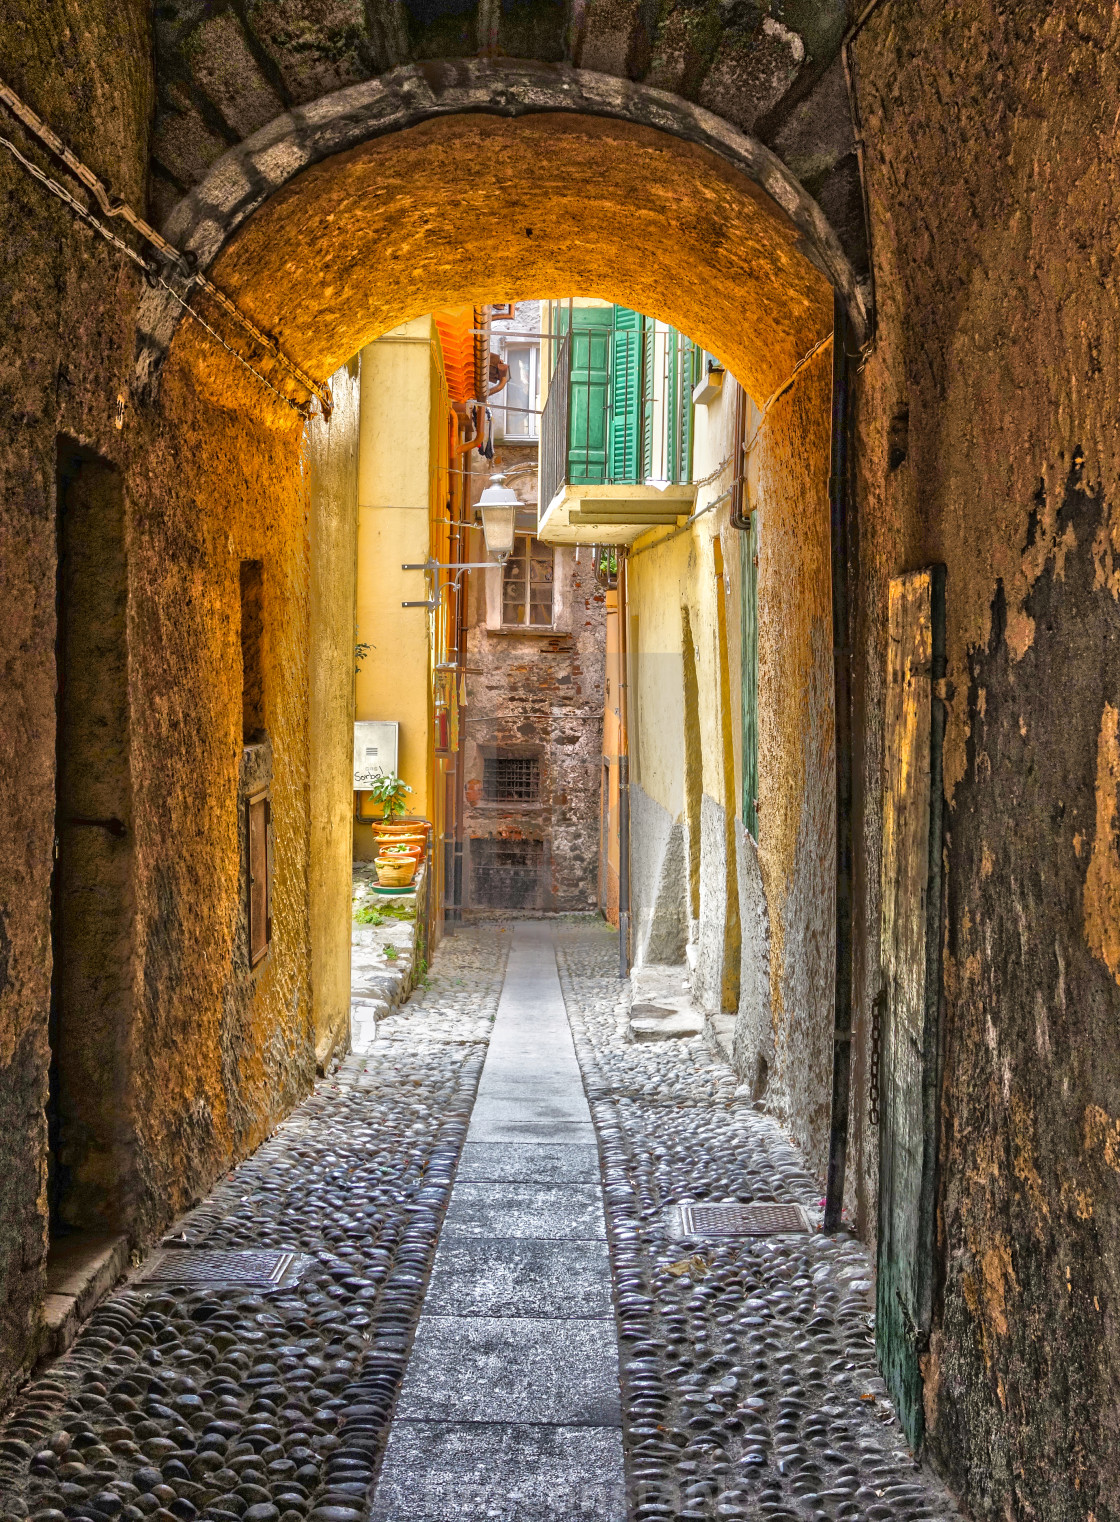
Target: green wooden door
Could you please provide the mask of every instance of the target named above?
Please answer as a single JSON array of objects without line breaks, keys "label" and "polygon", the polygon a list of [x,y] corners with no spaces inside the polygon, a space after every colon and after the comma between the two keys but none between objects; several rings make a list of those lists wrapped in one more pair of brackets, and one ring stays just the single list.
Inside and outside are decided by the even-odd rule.
[{"label": "green wooden door", "polygon": [[942,748],[945,709],[933,686],[944,673],[944,569],[934,566],[890,581],[883,804],[880,1035],[880,1150],[876,1343],[880,1366],[913,1451],[920,1451],[924,1435],[920,1358],[927,1345],[931,1319],[939,1065]]},{"label": "green wooden door", "polygon": [[758,690],[759,668],[758,623],[758,513],[749,516],[749,530],[739,534],[741,581],[741,705],[742,813],[744,825],[753,838],[758,841]]},{"label": "green wooden door", "polygon": [[642,480],[643,370],[643,340],[645,320],[638,312],[616,306],[613,313],[613,340],[610,382],[610,417],[609,482],[621,484],[634,484]]},{"label": "green wooden door", "polygon": [[[571,364],[568,453],[568,480],[574,484],[584,483],[601,484],[607,480],[609,443],[608,434],[610,367],[613,312],[611,308],[577,308],[572,309]],[[567,310],[563,309],[562,325],[567,326]]]}]

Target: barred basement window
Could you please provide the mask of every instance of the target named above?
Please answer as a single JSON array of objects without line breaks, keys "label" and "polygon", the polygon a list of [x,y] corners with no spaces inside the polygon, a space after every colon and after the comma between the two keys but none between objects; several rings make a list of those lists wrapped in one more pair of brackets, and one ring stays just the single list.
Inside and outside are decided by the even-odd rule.
[{"label": "barred basement window", "polygon": [[504,626],[551,627],[553,620],[553,589],[554,557],[552,548],[530,536],[520,535],[515,538],[514,550],[503,567],[502,622]]},{"label": "barred basement window", "polygon": [[504,803],[537,802],[540,796],[540,763],[537,757],[504,756],[499,755],[484,757],[483,790],[483,800],[487,802]]}]

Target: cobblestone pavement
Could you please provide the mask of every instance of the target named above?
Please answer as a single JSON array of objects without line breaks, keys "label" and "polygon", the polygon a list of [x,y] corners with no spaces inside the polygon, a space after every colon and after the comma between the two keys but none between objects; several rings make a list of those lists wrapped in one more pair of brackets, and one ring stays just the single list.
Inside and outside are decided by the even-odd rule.
[{"label": "cobblestone pavement", "polygon": [[[278,1286],[144,1281],[143,1269],[96,1311],[69,1352],[33,1379],[0,1429],[0,1517],[57,1522],[363,1522],[461,1150],[504,976],[509,929],[479,925],[443,942],[429,984],[381,1023],[370,1052],[348,1058],[266,1143],[172,1230],[184,1264],[208,1252],[296,1252],[294,1278]],[[874,1365],[868,1254],[852,1239],[805,1235],[720,1243],[671,1235],[671,1207],[683,1200],[795,1200],[814,1211],[820,1192],[773,1120],[755,1110],[729,1068],[698,1039],[635,1045],[626,1034],[626,984],[617,978],[615,936],[586,922],[557,927],[559,972],[602,1159],[620,1349],[631,1522],[705,1518],[826,1519],[957,1519],[951,1499],[910,1457]]]},{"label": "cobblestone pavement", "polygon": [[618,978],[616,936],[590,925],[568,928],[557,949],[561,981],[600,1145],[621,1339],[624,1419],[633,1522],[688,1518],[878,1519],[958,1518],[958,1512],[944,1489],[912,1460],[876,1369],[872,1333],[871,1265],[866,1250],[851,1238],[804,1235],[719,1242],[670,1236],[671,1208],[681,1201],[796,1201],[817,1215],[821,1193],[775,1122],[755,1109],[729,1067],[710,1053],[702,1038],[637,1045],[627,1038],[626,984]]},{"label": "cobblestone pavement", "polygon": [[292,1249],[306,1255],[302,1277],[285,1287],[148,1283],[136,1276],[98,1308],[71,1349],[28,1385],[0,1432],[0,1516],[54,1522],[85,1517],[90,1522],[194,1522],[364,1522],[367,1496],[404,1365],[499,997],[509,932],[480,926],[443,943],[429,985],[381,1024],[373,1050],[345,1061],[261,1148],[173,1229],[183,1262],[197,1261],[194,1250]]}]

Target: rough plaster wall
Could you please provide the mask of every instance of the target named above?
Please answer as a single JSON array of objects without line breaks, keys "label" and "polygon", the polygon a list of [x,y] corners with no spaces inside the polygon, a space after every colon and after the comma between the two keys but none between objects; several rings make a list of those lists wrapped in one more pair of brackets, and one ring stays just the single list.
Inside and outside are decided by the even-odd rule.
[{"label": "rough plaster wall", "polygon": [[[144,1162],[132,1229],[142,1237],[202,1191],[231,1160],[257,1145],[312,1081],[314,1066],[307,887],[309,864],[309,592],[306,493],[299,452],[300,429],[289,413],[270,425],[267,413],[223,413],[206,405],[182,373],[171,372],[158,419],[145,439],[144,476],[137,480],[132,575],[134,634],[132,657],[133,766],[137,833],[138,991],[133,1052],[137,1147]],[[243,558],[263,561],[265,728],[271,753],[273,850],[271,951],[254,975],[247,971],[242,893],[239,776],[242,767],[239,566]]]},{"label": "rough plaster wall", "polygon": [[767,1102],[787,1120],[791,1133],[819,1170],[826,1164],[832,1080],[834,969],[835,778],[833,744],[831,591],[828,498],[830,443],[831,350],[827,346],[802,372],[793,388],[772,408],[751,460],[751,499],[761,516],[759,555],[759,866],[769,909],[768,959],[774,1055]]},{"label": "rough plaster wall", "polygon": [[[857,697],[863,736],[856,860],[863,863],[858,1009],[864,1018],[877,980],[879,792],[887,577],[933,561],[946,563],[949,714],[946,742],[947,854],[938,1305],[925,1379],[932,1455],[977,1517],[1111,1517],[1120,1473],[1120,1277],[1120,1100],[1116,713],[1120,683],[1117,553],[1120,548],[1120,439],[1113,359],[1120,343],[1114,285],[1120,226],[1120,177],[1114,123],[1120,90],[1120,17],[1112,5],[944,5],[931,26],[928,8],[895,0],[866,26],[856,48],[880,315],[879,340],[859,386],[860,621],[857,666],[868,673]],[[873,1137],[855,1153],[865,1222],[873,1209]],[[855,1091],[862,1101],[866,1069],[859,1063]]]},{"label": "rough plaster wall", "polygon": [[687,878],[683,819],[674,819],[660,803],[648,796],[639,784],[630,783],[631,854],[630,863],[632,946],[632,963],[683,964],[688,933]]},{"label": "rough plaster wall", "polygon": [[[0,1259],[0,1402],[36,1351],[47,1232],[44,1116],[50,971],[50,880],[54,801],[54,482],[57,434],[64,432],[119,466],[124,481],[128,567],[128,663],[136,928],[128,1055],[129,1100],[117,1124],[134,1162],[120,1222],[136,1241],[147,1240],[271,1130],[313,1077],[308,922],[308,604],[305,494],[292,415],[270,416],[258,388],[241,395],[230,367],[214,392],[246,403],[244,413],[215,408],[172,363],[158,413],[127,406],[123,430],[113,428],[113,408],[132,371],[137,290],[127,268],[5,160],[0,167],[0,212],[8,229],[0,294],[0,535],[4,548],[0,625],[6,675],[0,698],[0,822],[8,842],[0,912],[0,1197],[5,1229]],[[1,11],[6,76],[119,191],[142,206],[148,111],[146,11],[96,3],[81,11]],[[265,564],[266,714],[274,771],[274,941],[268,962],[251,978],[244,958],[239,793],[242,771],[239,565],[252,557]]]},{"label": "rough plaster wall", "polygon": [[753,1087],[754,1098],[760,1099],[765,1096],[775,1061],[773,1025],[770,1002],[770,917],[759,862],[757,845],[744,828],[741,820],[736,819],[736,858],[742,939],[741,944],[740,999],[734,1033],[733,1056],[736,1069]]},{"label": "rough plaster wall", "polygon": [[352,746],[357,540],[357,492],[360,365],[358,357],[331,378],[334,410],[328,423],[316,416],[305,430],[305,448],[309,488],[311,664],[310,703],[311,830],[312,836],[309,887],[312,951],[312,983],[317,1067],[323,1071],[333,1050],[349,1041],[353,807]]},{"label": "rough plaster wall", "polygon": [[[6,232],[0,250],[0,670],[0,836],[6,842],[0,893],[0,1271],[0,1405],[37,1345],[46,1242],[45,1105],[48,1067],[47,1028],[51,968],[50,883],[54,813],[55,664],[55,438],[63,431],[120,464],[128,444],[112,427],[112,406],[132,367],[136,284],[114,255],[75,228],[70,212],[44,194],[5,154],[0,169],[0,217]],[[93,3],[80,9],[50,0],[32,9],[5,1],[0,6],[5,75],[123,195],[142,198],[147,151],[146,126],[152,106],[146,6],[126,3]]]},{"label": "rough plaster wall", "polygon": [[699,876],[700,908],[695,966],[691,977],[694,999],[707,1014],[720,1014],[724,980],[725,932],[727,905],[726,818],[724,808],[705,792],[700,799],[700,871]]}]

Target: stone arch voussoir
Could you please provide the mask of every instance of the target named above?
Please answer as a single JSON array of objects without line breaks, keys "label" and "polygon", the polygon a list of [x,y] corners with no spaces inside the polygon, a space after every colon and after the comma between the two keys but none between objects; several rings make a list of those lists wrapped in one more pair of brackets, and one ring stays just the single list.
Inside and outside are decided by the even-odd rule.
[{"label": "stone arch voussoir", "polygon": [[[773,152],[716,115],[666,92],[589,71],[531,61],[466,59],[403,66],[377,79],[347,87],[282,115],[224,155],[197,186],[169,213],[164,234],[205,272],[254,213],[306,169],[374,140],[450,116],[485,115],[510,119],[550,113],[605,118],[655,131],[708,151],[763,192],[796,233],[795,247],[842,296],[858,340],[867,334],[868,314],[861,286],[822,210]],[[135,379],[138,392],[151,394],[183,313],[182,304],[164,289],[152,287],[141,300]]]}]

